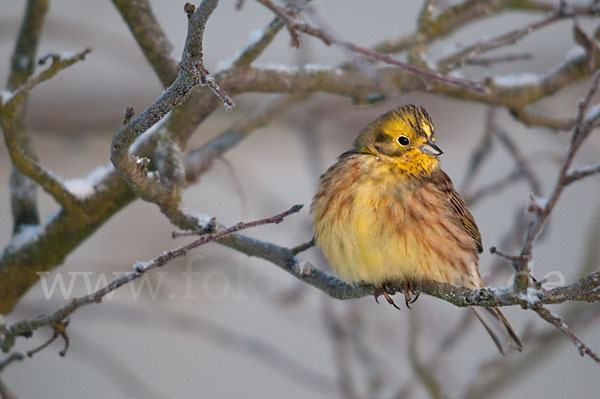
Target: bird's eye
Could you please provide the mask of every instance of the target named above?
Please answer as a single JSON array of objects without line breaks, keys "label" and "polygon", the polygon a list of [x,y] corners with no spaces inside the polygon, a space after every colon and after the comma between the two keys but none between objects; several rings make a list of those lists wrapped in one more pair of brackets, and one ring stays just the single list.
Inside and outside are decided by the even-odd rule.
[{"label": "bird's eye", "polygon": [[409,144],[409,139],[405,136],[401,136],[397,139],[400,145],[405,146]]}]

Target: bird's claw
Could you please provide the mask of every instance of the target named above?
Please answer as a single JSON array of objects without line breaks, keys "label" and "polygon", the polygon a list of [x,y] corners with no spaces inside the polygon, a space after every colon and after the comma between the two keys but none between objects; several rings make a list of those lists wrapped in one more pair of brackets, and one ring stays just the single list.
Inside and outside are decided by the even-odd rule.
[{"label": "bird's claw", "polygon": [[[408,309],[412,309],[411,308],[410,304],[413,304],[418,298],[421,292],[415,291],[412,281],[406,280],[401,284],[405,300],[405,303]],[[391,297],[393,295],[396,293],[396,289],[391,288],[385,284],[381,284],[383,285],[374,288],[374,292],[373,294],[376,302],[379,303],[378,299],[380,295],[383,295],[388,303],[396,308],[400,310]]]},{"label": "bird's claw", "polygon": [[[414,303],[418,298],[420,294],[420,290],[419,292],[415,291],[413,283],[411,280],[405,280],[402,284],[403,289],[402,290],[404,294],[405,298],[406,305],[410,310],[411,308],[409,304],[410,304]],[[411,294],[415,296],[411,299]]]},{"label": "bird's claw", "polygon": [[395,307],[396,309],[401,310],[401,308],[397,306],[391,297],[391,295],[395,294],[395,290],[385,285],[381,285],[380,287],[375,287],[374,290],[374,297],[377,303],[379,303],[378,296],[383,295],[387,302],[391,305]]}]

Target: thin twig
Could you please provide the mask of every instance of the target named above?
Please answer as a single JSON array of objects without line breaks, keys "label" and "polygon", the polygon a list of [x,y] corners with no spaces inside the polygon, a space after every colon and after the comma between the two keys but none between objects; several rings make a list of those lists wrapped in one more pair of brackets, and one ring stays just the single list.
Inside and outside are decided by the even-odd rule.
[{"label": "thin twig", "polygon": [[495,64],[502,63],[507,63],[516,61],[529,60],[532,58],[532,55],[528,53],[523,53],[519,54],[509,54],[500,56],[490,57],[468,58],[465,62],[466,65],[478,66],[485,67],[489,67]]},{"label": "thin twig", "polygon": [[8,356],[0,361],[0,373],[8,366],[12,363],[16,361],[20,361],[24,359],[24,357],[21,353],[17,352],[13,352]]},{"label": "thin twig", "polygon": [[597,363],[600,363],[600,357],[578,338],[568,327],[562,318],[543,307],[537,308],[539,309],[534,309],[538,315],[549,323],[554,325],[558,329],[562,332],[572,341],[579,352],[581,356],[586,355],[592,359]]},{"label": "thin twig", "polygon": [[569,171],[566,176],[566,183],[569,184],[573,182],[587,177],[596,174],[600,173],[600,162],[599,164],[586,166],[573,170]]},{"label": "thin twig", "polygon": [[467,203],[471,206],[479,202],[483,199],[493,194],[499,193],[511,185],[519,181],[525,177],[524,172],[518,169],[516,169],[504,177],[494,182],[484,186],[480,187],[476,190],[469,194],[465,195],[465,199]]},{"label": "thin twig", "polygon": [[237,68],[249,65],[268,47],[284,25],[281,19],[275,17],[262,32],[260,38],[249,44],[232,63],[231,68]]},{"label": "thin twig", "polygon": [[[544,331],[527,339],[527,351],[511,359],[510,363],[493,373],[488,372],[493,369],[489,367],[480,367],[479,371],[472,379],[460,397],[475,398],[485,396],[495,396],[495,392],[500,390],[509,385],[511,380],[517,378],[523,378],[526,373],[536,369],[535,365],[550,357],[562,344],[568,341],[563,339],[563,334],[555,329],[544,329]],[[600,315],[600,306],[584,306],[579,303],[569,303],[564,311],[568,326],[575,327],[581,332],[593,325]],[[594,271],[597,267],[598,244],[600,237],[600,224],[591,225],[590,231],[586,235],[586,255],[575,274],[586,275]],[[515,220],[515,225],[524,218],[520,217]],[[600,216],[599,208],[595,212],[595,216]]]},{"label": "thin twig", "polygon": [[[524,378],[526,374],[538,369],[534,366],[545,361],[551,361],[551,356],[555,354],[558,348],[568,341],[563,339],[563,335],[557,329],[549,329],[537,335],[528,341],[527,351],[522,353],[518,356],[512,358],[510,362],[506,362],[507,358],[495,359],[490,363],[485,364],[481,367],[458,397],[473,398],[497,396],[497,392],[501,391],[512,385],[511,381]],[[569,323],[582,330],[594,324],[600,315],[600,308],[596,308],[582,314],[578,311],[573,313]],[[493,367],[502,361],[502,367]]]},{"label": "thin twig", "polygon": [[41,327],[49,325],[63,337],[68,347],[68,339],[61,333],[65,329],[60,327],[69,316],[82,306],[100,302],[104,296],[124,285],[138,278],[148,271],[163,266],[178,257],[184,256],[191,250],[206,243],[223,239],[239,231],[266,224],[280,223],[286,217],[299,211],[303,206],[295,205],[286,211],[271,217],[250,222],[240,223],[212,234],[206,234],[191,243],[166,252],[150,261],[138,262],[134,265],[134,270],[115,279],[105,287],[83,297],[75,298],[68,304],[49,315],[42,315],[32,320],[25,320],[18,322],[7,328],[0,324],[0,349],[7,352],[14,344],[16,337],[30,334]]},{"label": "thin twig", "polygon": [[438,61],[438,68],[443,71],[461,66],[466,63],[468,59],[476,55],[506,46],[514,44],[531,33],[560,20],[571,18],[582,15],[594,15],[597,11],[595,5],[585,7],[566,11],[558,11],[549,16],[534,22],[523,27],[482,42],[471,45],[459,50],[453,54]]},{"label": "thin twig", "polygon": [[188,184],[194,182],[202,176],[211,167],[214,160],[221,157],[223,153],[235,147],[249,135],[256,130],[267,125],[274,118],[279,117],[295,105],[306,99],[309,95],[302,93],[280,97],[237,121],[218,136],[199,148],[190,152],[186,158],[186,180]]},{"label": "thin twig", "polygon": [[578,111],[575,125],[572,132],[571,141],[563,159],[554,187],[548,198],[535,201],[530,208],[536,215],[530,224],[528,233],[519,256],[520,260],[512,263],[517,272],[514,283],[515,290],[520,291],[527,287],[529,280],[529,268],[528,264],[531,256],[534,241],[542,229],[564,189],[569,184],[568,171],[574,158],[582,143],[589,135],[592,130],[592,126],[600,114],[600,110],[591,111],[589,115],[585,114],[590,101],[593,95],[597,90],[600,79],[600,70],[595,75],[587,91],[582,99],[578,102]]},{"label": "thin twig", "polygon": [[315,246],[315,238],[313,237],[308,241],[295,247],[291,248],[290,249],[290,253],[295,256],[296,255],[310,248]]},{"label": "thin twig", "polygon": [[53,329],[53,335],[45,342],[39,346],[31,350],[27,351],[27,356],[30,357],[39,352],[47,347],[59,337],[59,336],[63,338],[65,345],[63,349],[58,354],[63,357],[65,356],[70,344],[70,339],[66,331],[66,329],[69,323],[69,319],[68,318],[64,320],[58,320],[50,324]]},{"label": "thin twig", "polygon": [[350,42],[338,39],[321,29],[316,28],[306,23],[296,21],[294,17],[280,8],[276,6],[269,0],[257,0],[262,4],[273,12],[284,21],[289,31],[291,40],[290,44],[294,47],[299,47],[300,43],[299,31],[319,39],[326,45],[335,44],[354,53],[362,55],[400,68],[427,82],[436,82],[457,87],[476,94],[487,94],[487,89],[478,84],[459,79],[456,79],[425,70],[398,60],[386,54],[379,53],[362,47]]},{"label": "thin twig", "polygon": [[[205,235],[192,243],[168,252],[148,262],[138,262],[135,266],[134,271],[114,280],[106,287],[91,294],[75,300],[50,315],[44,315],[32,320],[25,320],[14,324],[8,328],[0,329],[0,348],[7,352],[14,344],[15,338],[24,334],[29,334],[40,327],[48,325],[57,320],[63,320],[81,306],[98,302],[107,294],[137,278],[142,274],[152,269],[162,266],[174,258],[185,255],[191,249],[217,239],[220,243],[252,256],[263,258],[277,265],[297,278],[323,291],[333,298],[342,299],[350,299],[373,295],[373,286],[365,284],[352,285],[316,268],[307,261],[296,258],[290,253],[289,249],[233,233],[242,229],[267,223],[277,223],[288,214],[299,209],[293,206],[290,210],[270,218],[230,227],[217,233]],[[415,289],[444,300],[457,306],[475,306],[496,307],[518,305],[524,308],[535,308],[544,304],[557,304],[570,301],[600,302],[600,270],[582,278],[575,283],[566,286],[549,289],[528,288],[525,293],[516,292],[509,288],[488,287],[472,290],[434,281],[421,281],[414,284]]]},{"label": "thin twig", "polygon": [[[16,361],[21,361],[25,358],[21,353],[17,352],[12,352],[9,356],[5,358],[0,360],[0,374],[7,366]],[[0,399],[16,399],[17,397],[10,392],[8,388],[4,384],[0,378]]]}]

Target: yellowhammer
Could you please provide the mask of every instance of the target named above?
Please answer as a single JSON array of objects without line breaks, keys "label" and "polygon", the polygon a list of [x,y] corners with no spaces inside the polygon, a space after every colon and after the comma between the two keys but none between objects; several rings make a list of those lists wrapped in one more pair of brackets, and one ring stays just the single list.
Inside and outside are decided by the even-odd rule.
[{"label": "yellowhammer", "polygon": [[[330,264],[344,281],[369,283],[375,286],[375,299],[382,293],[390,304],[395,305],[389,295],[395,293],[391,287],[403,286],[407,306],[411,300],[409,292],[414,281],[433,280],[473,289],[485,286],[478,271],[478,255],[482,250],[480,233],[464,201],[454,189],[451,180],[441,169],[437,158],[443,152],[435,143],[433,123],[424,108],[408,105],[388,112],[369,124],[355,140],[353,149],[345,153],[321,176],[319,188],[311,206],[316,240]],[[522,350],[522,343],[505,317],[498,308],[474,308],[474,311],[502,353],[506,353],[510,347]]]}]

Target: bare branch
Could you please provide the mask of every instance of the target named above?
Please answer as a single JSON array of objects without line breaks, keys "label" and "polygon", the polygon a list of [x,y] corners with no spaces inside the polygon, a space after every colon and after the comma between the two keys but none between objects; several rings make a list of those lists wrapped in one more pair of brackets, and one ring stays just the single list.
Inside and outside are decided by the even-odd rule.
[{"label": "bare branch", "polygon": [[585,95],[578,103],[578,112],[570,143],[562,162],[554,187],[548,198],[541,200],[536,200],[530,208],[537,214],[534,220],[530,223],[528,233],[519,256],[520,261],[512,263],[518,273],[515,275],[514,287],[517,292],[526,288],[529,283],[529,261],[532,255],[533,243],[543,227],[565,187],[569,184],[568,171],[575,156],[582,143],[589,135],[592,130],[592,124],[598,117],[599,110],[592,110],[587,116],[585,113],[592,96],[596,92],[600,78],[600,70],[595,75]]},{"label": "bare branch", "polygon": [[511,108],[510,112],[513,117],[519,120],[527,126],[536,126],[545,127],[553,130],[560,131],[569,131],[572,129],[575,122],[574,119],[563,120],[547,117],[540,115],[536,115],[529,112],[524,108]]},{"label": "bare branch", "polygon": [[[29,79],[33,72],[38,45],[41,32],[48,6],[48,0],[30,0],[27,4],[24,19],[16,43],[15,49],[12,57],[11,68],[6,88],[10,91],[15,90]],[[37,208],[37,186],[33,181],[23,174],[14,165],[11,174],[11,207],[13,218],[13,234],[18,233],[22,226],[39,224],[39,216]],[[25,118],[27,111],[27,102],[24,101],[14,108],[11,124],[12,134],[18,145],[28,157],[35,159],[35,152],[27,128]]]},{"label": "bare branch", "polygon": [[59,352],[60,356],[64,357],[69,347],[70,341],[69,337],[66,332],[66,329],[69,323],[69,319],[68,318],[63,321],[56,321],[50,324],[53,329],[53,334],[47,341],[36,348],[28,351],[27,354],[28,357],[33,357],[33,355],[39,352],[47,347],[53,342],[60,336],[64,339],[65,345],[64,349]]},{"label": "bare branch", "polygon": [[485,41],[468,46],[438,61],[439,70],[445,71],[459,67],[465,64],[474,56],[505,46],[514,44],[526,36],[534,32],[555,22],[565,19],[583,15],[595,15],[597,10],[595,5],[591,5],[581,8],[576,8],[569,10],[558,10],[549,16],[520,28]]},{"label": "bare branch", "polygon": [[150,4],[148,0],[139,0],[135,1],[121,0],[111,0],[125,21],[149,63],[154,69],[164,87],[169,86],[177,76],[178,67],[177,62],[170,57],[173,47],[155,17]]},{"label": "bare branch", "polygon": [[592,359],[597,363],[600,363],[600,357],[594,352],[578,338],[574,334],[568,327],[560,316],[554,314],[543,307],[534,310],[539,314],[538,315],[549,323],[554,325],[558,329],[562,332],[572,341],[579,352],[581,356],[586,355]]},{"label": "bare branch", "polygon": [[483,57],[475,58],[467,58],[465,61],[465,65],[479,66],[484,67],[489,67],[495,64],[502,63],[508,63],[516,61],[528,60],[532,59],[532,55],[528,53],[518,53],[516,54],[510,54],[498,56]]},{"label": "bare branch", "polygon": [[12,93],[12,97],[0,105],[0,121],[9,153],[13,164],[20,172],[37,183],[59,203],[65,208],[76,210],[78,206],[78,201],[63,185],[61,181],[55,175],[43,168],[26,148],[21,146],[20,132],[15,127],[15,115],[18,115],[18,111],[32,89],[39,84],[50,79],[60,71],[80,61],[84,60],[86,55],[90,53],[89,48],[82,52],[71,56],[63,56],[52,54],[43,57],[39,62],[43,64],[46,59],[51,58],[53,63],[45,70],[30,78]]},{"label": "bare branch", "polygon": [[62,70],[67,68],[80,61],[83,61],[87,55],[91,52],[91,49],[86,49],[83,51],[73,55],[63,55],[50,53],[46,55],[39,60],[39,65],[44,65],[47,60],[51,58],[52,62],[51,65],[45,70],[30,78],[13,92],[9,100],[3,104],[3,109],[10,109],[20,103],[31,91],[35,87],[39,84],[49,80]]},{"label": "bare branch", "polygon": [[[87,214],[85,221],[80,225],[73,225],[73,220],[65,213],[61,213],[47,225],[39,241],[21,248],[18,257],[5,251],[0,257],[0,312],[8,312],[21,295],[38,280],[35,271],[47,271],[57,266],[67,254],[93,232],[102,223],[136,197],[116,172],[108,174],[99,184],[107,189],[93,197],[87,205],[96,212]],[[356,71],[332,68],[298,68],[285,71],[274,68],[248,68],[240,69],[234,74],[218,75],[222,86],[233,95],[248,92],[295,92],[322,91],[359,99],[380,91],[380,83]],[[541,81],[512,86],[492,85],[490,93],[483,97],[477,97],[480,101],[517,108],[550,95],[585,76],[583,67],[587,63],[585,55],[568,59],[564,64],[545,75]],[[193,103],[187,102],[185,113],[178,114],[177,124],[177,132],[186,138],[205,117],[218,107],[219,103],[210,92],[203,91],[196,94]],[[384,68],[380,73],[399,90],[403,93],[426,88],[424,84],[405,72],[394,68]],[[464,99],[475,99],[472,95],[462,90],[440,86],[437,93]],[[18,273],[20,284],[7,286],[7,273]],[[151,152],[154,140],[144,140],[144,151]],[[155,122],[144,119],[144,126],[138,125],[140,133]],[[52,249],[53,258],[42,255],[49,245]],[[72,233],[67,237],[63,234],[66,228]],[[36,270],[30,265],[36,265]]]},{"label": "bare branch", "polygon": [[529,34],[558,20],[565,18],[558,13],[552,15],[530,24],[522,28],[518,29],[512,31],[493,38],[489,40],[471,45],[461,49],[453,54],[446,57],[438,61],[438,68],[443,71],[455,69],[465,64],[471,57],[502,47],[514,44]]},{"label": "bare branch", "polygon": [[93,293],[79,298],[74,298],[69,304],[64,306],[50,315],[43,315],[31,320],[25,320],[14,324],[8,328],[4,325],[0,325],[0,347],[5,353],[13,346],[17,337],[30,335],[33,331],[45,326],[52,326],[55,332],[52,338],[40,348],[31,352],[32,354],[45,347],[60,335],[65,339],[66,346],[61,355],[65,353],[69,341],[65,331],[67,324],[65,320],[78,309],[83,306],[101,302],[102,298],[109,293],[138,278],[150,270],[161,267],[178,257],[184,256],[191,250],[209,242],[222,240],[235,233],[242,230],[266,224],[280,223],[286,216],[298,212],[303,206],[297,205],[286,211],[271,217],[246,223],[240,223],[212,234],[206,234],[191,243],[166,252],[159,256],[147,262],[139,262],[134,265],[134,270],[122,276],[115,279],[109,284]]},{"label": "bare branch", "polygon": [[24,357],[21,353],[17,352],[12,352],[9,356],[5,358],[0,361],[0,373],[8,366],[12,363],[16,361],[20,361],[24,359]]},{"label": "bare branch", "polygon": [[262,32],[260,38],[248,45],[232,63],[232,68],[237,68],[249,65],[267,48],[284,25],[281,19],[275,17]]},{"label": "bare branch", "polygon": [[583,167],[573,170],[569,171],[566,176],[566,183],[569,184],[577,180],[579,180],[592,175],[600,173],[600,163],[595,165],[591,165]]},{"label": "bare branch", "polygon": [[191,152],[186,158],[186,181],[190,183],[194,182],[201,176],[211,167],[214,160],[222,156],[223,153],[233,148],[237,145],[256,129],[267,125],[269,121],[275,117],[280,116],[294,105],[307,98],[307,94],[301,93],[293,95],[281,97],[273,101],[266,106],[250,114],[235,123],[229,128],[218,136],[198,149]]},{"label": "bare branch", "polygon": [[[105,295],[154,268],[162,266],[175,257],[184,255],[191,249],[208,242],[216,240],[220,243],[252,256],[261,257],[279,266],[297,278],[318,288],[337,299],[349,299],[372,295],[373,287],[368,285],[350,285],[326,273],[315,268],[311,264],[292,255],[289,249],[232,233],[245,228],[267,223],[277,223],[286,215],[297,211],[297,206],[279,215],[259,221],[236,225],[213,234],[205,235],[195,242],[168,252],[148,262],[136,264],[134,271],[115,280],[106,287],[90,295],[77,299],[49,316],[41,316],[36,319],[17,323],[7,329],[0,331],[0,346],[5,352],[14,345],[14,340],[17,336],[30,333],[38,328],[66,318],[81,306],[97,302]],[[567,301],[581,301],[594,302],[600,300],[600,272],[595,272],[571,285],[548,290],[529,288],[526,293],[517,293],[507,288],[502,289],[490,287],[472,290],[432,281],[416,282],[415,289],[447,301],[458,306],[480,306],[493,307],[519,305],[524,308],[536,309],[545,304],[555,304]]]},{"label": "bare branch", "polygon": [[295,247],[291,248],[290,249],[290,253],[295,256],[296,255],[306,250],[315,246],[315,238],[313,237],[308,241]]},{"label": "bare branch", "polygon": [[130,153],[131,145],[139,136],[153,126],[169,112],[183,103],[196,85],[207,85],[228,110],[234,104],[225,91],[208,74],[203,64],[203,38],[205,26],[210,16],[218,4],[218,0],[204,0],[198,9],[186,2],[185,10],[189,20],[187,37],[183,52],[179,74],[171,86],[147,109],[120,129],[113,137],[111,155],[111,161],[132,187],[143,199],[157,204],[161,210],[173,223],[181,228],[192,229],[198,224],[198,220],[182,211],[180,204],[183,175],[183,156],[178,145],[167,135],[164,141],[164,145],[169,155],[169,162],[164,164],[169,168],[158,174],[150,172],[146,169],[147,159],[132,157]]},{"label": "bare branch", "polygon": [[400,52],[406,50],[412,44],[413,38],[412,36],[404,36],[394,39],[390,39],[383,42],[377,45],[372,50],[379,53],[390,54]]},{"label": "bare branch", "polygon": [[[508,385],[509,386],[511,381],[520,378],[537,369],[535,365],[548,360],[562,344],[568,342],[557,329],[549,329],[527,341],[529,349],[507,363],[506,358],[496,359],[482,366],[459,397],[474,398],[496,394]],[[600,309],[592,309],[586,312],[572,312],[569,323],[582,330],[592,325],[600,315]]]},{"label": "bare branch", "polygon": [[350,42],[338,39],[323,30],[302,22],[298,22],[288,13],[276,6],[269,0],[257,0],[262,4],[273,12],[284,21],[290,33],[292,47],[300,47],[299,31],[319,39],[327,45],[335,44],[349,51],[398,67],[427,82],[434,82],[457,87],[475,94],[486,94],[486,88],[474,83],[459,79],[456,79],[425,70],[401,61],[395,59],[389,55],[376,52],[359,46]]},{"label": "bare branch", "polygon": [[465,195],[465,200],[469,205],[473,205],[479,202],[485,198],[497,193],[501,192],[508,187],[526,177],[523,171],[516,169],[507,175],[503,178],[496,181],[488,184],[481,187],[469,194]]},{"label": "bare branch", "polygon": [[[13,352],[9,356],[5,358],[0,360],[0,374],[5,368],[12,363],[16,361],[20,361],[24,359],[24,357],[21,353]],[[5,399],[16,399],[16,395],[15,397],[4,384],[0,379],[0,398]]]}]

